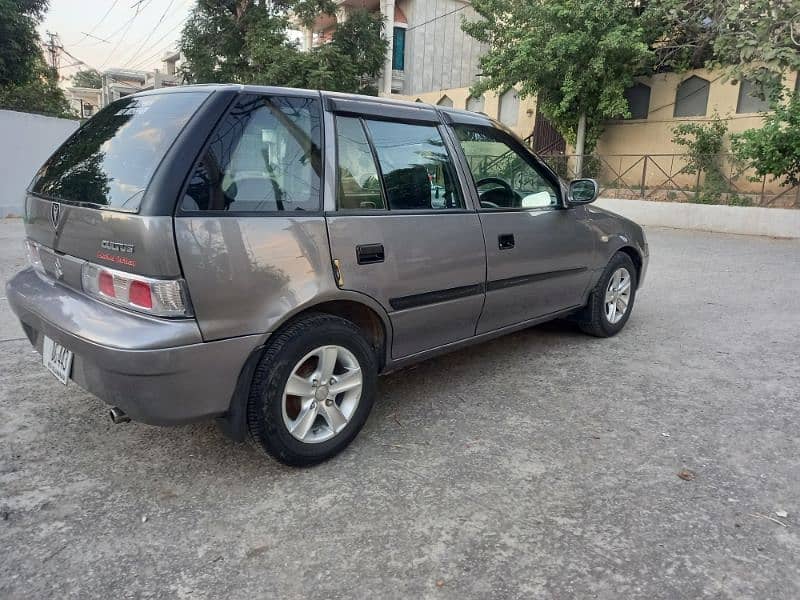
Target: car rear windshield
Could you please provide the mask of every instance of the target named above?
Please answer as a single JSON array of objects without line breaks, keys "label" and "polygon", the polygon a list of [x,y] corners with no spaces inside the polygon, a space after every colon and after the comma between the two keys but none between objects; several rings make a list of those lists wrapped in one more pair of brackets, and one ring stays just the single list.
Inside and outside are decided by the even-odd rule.
[{"label": "car rear windshield", "polygon": [[184,126],[207,97],[208,92],[180,92],[149,95],[124,97],[101,110],[66,141],[37,173],[31,187],[33,193],[61,201],[84,204],[124,211],[136,212],[149,182],[163,157]]}]

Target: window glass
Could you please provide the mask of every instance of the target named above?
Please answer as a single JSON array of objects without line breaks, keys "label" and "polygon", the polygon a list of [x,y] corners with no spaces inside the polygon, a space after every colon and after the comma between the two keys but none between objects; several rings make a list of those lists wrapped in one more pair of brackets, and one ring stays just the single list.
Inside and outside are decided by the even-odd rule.
[{"label": "window glass", "polygon": [[405,50],[406,28],[396,27],[394,28],[393,45],[393,55],[392,66],[393,70],[403,71],[405,63]]},{"label": "window glass", "polygon": [[558,205],[558,196],[556,186],[542,175],[533,161],[514,139],[501,130],[483,126],[455,125],[455,131],[468,162],[479,193],[481,207],[485,209],[532,208],[544,208]]},{"label": "window glass", "polygon": [[193,173],[182,206],[185,211],[203,210],[248,212],[293,211],[315,211],[320,209],[321,153],[321,119],[318,99],[247,95],[241,97],[217,129],[206,154]]},{"label": "window glass", "polygon": [[391,210],[407,210],[463,208],[463,201],[456,183],[455,170],[440,133],[435,126],[409,124],[379,121],[366,121],[381,168],[387,200]]},{"label": "window glass", "polygon": [[119,210],[137,211],[145,191],[158,165],[184,126],[207,97],[207,92],[181,92],[128,97],[110,104],[87,122],[60,147],[39,171],[32,184],[32,192],[67,202],[81,202]]},{"label": "window glass", "polygon": [[759,90],[753,82],[744,78],[740,84],[736,113],[755,113],[768,111],[770,107],[767,99],[758,97]]},{"label": "window glass", "polygon": [[347,117],[336,117],[337,140],[338,204],[339,209],[384,209],[378,172],[360,119]]},{"label": "window glass", "polygon": [[677,86],[674,113],[674,117],[685,116],[704,116],[707,111],[707,107],[710,85],[708,80],[696,76],[692,76]]},{"label": "window glass", "polygon": [[651,91],[650,87],[641,83],[636,83],[624,91],[624,96],[628,104],[630,115],[629,119],[646,119],[648,116]]}]

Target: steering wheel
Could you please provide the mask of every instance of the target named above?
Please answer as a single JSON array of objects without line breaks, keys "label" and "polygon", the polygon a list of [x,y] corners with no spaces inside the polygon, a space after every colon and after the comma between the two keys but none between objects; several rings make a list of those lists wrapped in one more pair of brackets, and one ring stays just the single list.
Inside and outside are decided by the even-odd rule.
[{"label": "steering wheel", "polygon": [[[514,190],[509,182],[499,177],[486,177],[476,182],[476,187],[480,188],[488,184],[496,184],[503,191],[505,196],[509,199],[508,207],[513,206],[515,201],[520,201],[520,196]],[[484,199],[484,195],[489,195],[490,193],[499,191],[499,188],[493,188],[482,193],[479,192],[480,201],[482,206],[490,208],[502,208],[495,202]]]}]

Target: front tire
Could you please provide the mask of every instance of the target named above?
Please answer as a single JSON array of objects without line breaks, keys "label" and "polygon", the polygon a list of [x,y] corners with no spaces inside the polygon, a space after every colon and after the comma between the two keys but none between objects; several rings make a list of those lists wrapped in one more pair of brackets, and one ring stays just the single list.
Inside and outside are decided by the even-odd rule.
[{"label": "front tire", "polygon": [[589,302],[578,317],[578,324],[585,333],[598,337],[610,337],[615,335],[623,329],[628,320],[633,309],[638,281],[636,268],[629,255],[623,252],[617,252],[612,258],[589,297]]},{"label": "front tire", "polygon": [[291,466],[308,466],[322,462],[341,452],[355,437],[365,423],[374,402],[377,374],[377,362],[374,352],[358,327],[349,321],[328,314],[314,314],[294,322],[273,336],[255,372],[248,400],[247,415],[248,436],[253,445],[280,461]]}]

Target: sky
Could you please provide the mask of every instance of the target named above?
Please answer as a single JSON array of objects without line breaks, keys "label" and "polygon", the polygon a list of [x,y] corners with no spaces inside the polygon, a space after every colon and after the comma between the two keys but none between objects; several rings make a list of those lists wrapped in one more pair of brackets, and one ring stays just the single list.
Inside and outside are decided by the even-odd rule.
[{"label": "sky", "polygon": [[100,71],[111,67],[150,70],[162,67],[160,59],[166,50],[175,50],[185,20],[196,0],[95,0],[50,0],[50,8],[39,28],[39,32],[43,40],[47,40],[46,31],[57,33],[65,50],[76,58],[61,54],[60,73],[63,78],[70,76],[85,66],[76,63],[75,58]]}]

